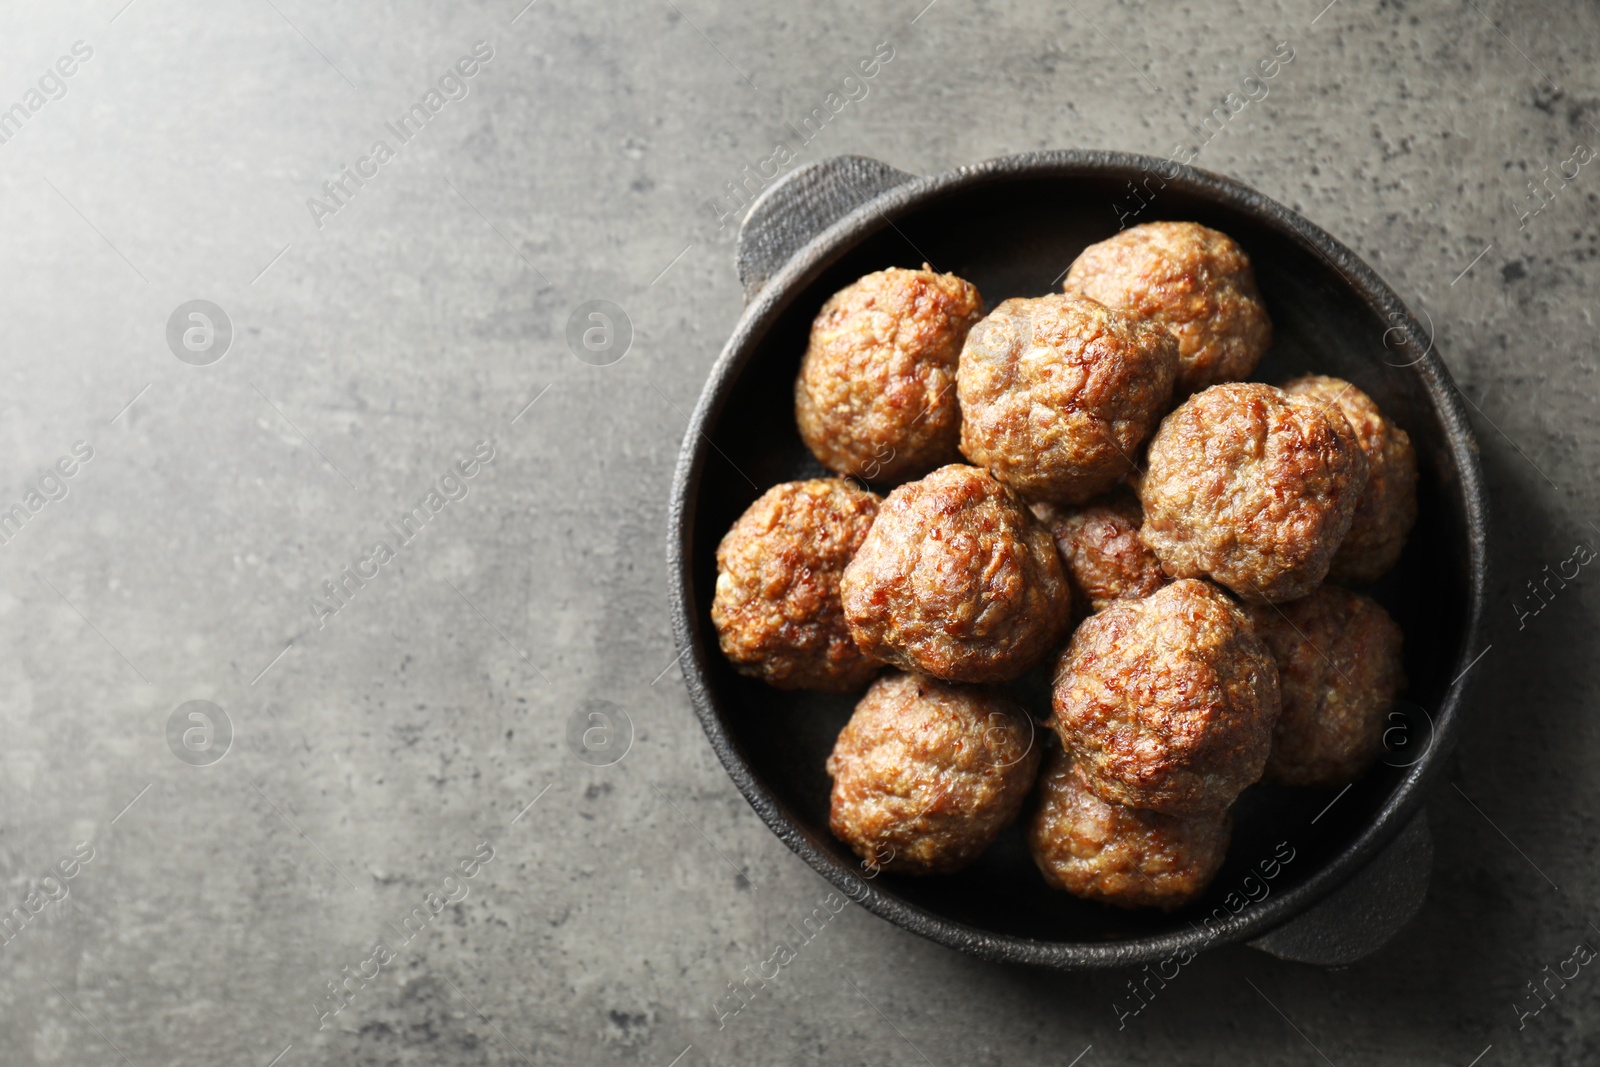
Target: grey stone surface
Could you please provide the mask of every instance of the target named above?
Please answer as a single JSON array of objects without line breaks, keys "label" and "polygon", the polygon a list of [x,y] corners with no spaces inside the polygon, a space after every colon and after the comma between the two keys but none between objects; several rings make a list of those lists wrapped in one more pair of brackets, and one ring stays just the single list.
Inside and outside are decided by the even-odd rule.
[{"label": "grey stone surface", "polygon": [[[1595,336],[1600,168],[1588,164],[1535,215],[1526,185],[1600,140],[1600,12],[1547,0],[1309,0],[1269,4],[933,3],[534,2],[69,0],[0,10],[0,108],[23,102],[26,121],[0,148],[1,502],[18,504],[80,440],[94,452],[0,548],[0,909],[40,907],[0,949],[0,1063],[22,1065],[695,1063],[1063,1063],[1355,1064],[1595,1063],[1600,971],[1583,967],[1536,1015],[1530,990],[1596,930],[1596,594],[1588,567],[1535,614],[1526,585],[1598,539]],[[1319,970],[1239,947],[1205,954],[1119,1029],[1127,973],[1060,975],[993,967],[922,942],[848,906],[742,1011],[719,1024],[714,1006],[829,890],[755,819],[708,751],[673,668],[662,533],[667,486],[688,411],[742,304],[723,183],[761,162],[883,40],[894,55],[794,161],[858,152],[919,173],[1037,147],[1088,146],[1168,154],[1282,40],[1295,57],[1196,157],[1299,209],[1364,255],[1436,327],[1439,346],[1474,406],[1496,508],[1498,577],[1465,740],[1430,808],[1437,872],[1422,913],[1387,949],[1345,970]],[[569,313],[592,298],[616,302],[633,323],[631,350],[608,366],[578,360],[565,343]],[[168,349],[168,316],[196,298],[220,305],[234,329],[227,354],[201,367]],[[169,749],[168,718],[193,699],[221,706],[234,735],[224,758],[200,767]],[[632,741],[618,763],[581,762],[569,746],[569,718],[593,699],[624,709]],[[494,55],[408,144],[385,130],[481,40]],[[483,440],[493,456],[405,547],[387,529]],[[319,225],[306,201],[383,137],[398,151]],[[321,1020],[328,983],[365,968],[380,938],[396,950],[340,1013]],[[347,565],[378,569],[345,607],[319,620],[311,601]],[[27,93],[80,40],[93,54],[29,113]],[[434,891],[458,900],[398,931]],[[382,539],[396,558],[362,565]]]}]

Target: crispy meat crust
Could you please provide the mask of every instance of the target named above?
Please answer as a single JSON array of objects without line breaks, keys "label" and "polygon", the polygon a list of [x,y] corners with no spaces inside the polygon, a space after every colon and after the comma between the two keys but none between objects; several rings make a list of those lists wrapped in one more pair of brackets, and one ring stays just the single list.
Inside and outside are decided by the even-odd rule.
[{"label": "crispy meat crust", "polygon": [[1183,396],[1220,382],[1242,380],[1252,372],[1272,341],[1272,326],[1257,288],[1248,257],[1229,236],[1192,222],[1154,222],[1134,226],[1105,241],[1089,246],[1073,263],[1064,282],[1064,291],[1078,293],[1170,330],[1178,342],[1177,396]]},{"label": "crispy meat crust", "polygon": [[1355,433],[1368,462],[1368,477],[1349,531],[1335,555],[1328,573],[1331,579],[1357,584],[1376,582],[1397,563],[1417,517],[1417,459],[1408,434],[1384,416],[1374,401],[1366,394],[1342,379],[1310,374],[1283,385],[1287,394],[1308,396],[1330,403],[1341,411]]},{"label": "crispy meat crust", "polygon": [[1101,610],[1117,599],[1138,599],[1156,592],[1167,580],[1156,557],[1138,536],[1144,516],[1136,498],[1126,489],[1077,507],[1063,507],[1047,504],[1033,504],[1034,514],[1050,528],[1063,562],[1076,609],[1086,614]]},{"label": "crispy meat crust", "polygon": [[1143,600],[1121,600],[1081,623],[1059,660],[1054,683],[1052,723],[1066,748],[1074,752],[1094,791],[1106,801],[1176,815],[1226,810],[1242,790],[1259,779],[1267,759],[1280,702],[1276,665],[1244,614],[1223,592],[1200,580],[1178,580]]},{"label": "crispy meat crust", "polygon": [[868,682],[883,664],[862,653],[849,633],[839,596],[840,575],[867,535],[880,505],[877,497],[839,478],[783,483],[763,494],[732,526],[717,548],[718,577],[711,613],[722,651],[739,672],[784,689],[804,688],[840,693],[857,690]]},{"label": "crispy meat crust", "polygon": [[978,289],[953,274],[938,274],[925,267],[922,271],[893,268],[864,276],[832,296],[816,316],[795,388],[795,412],[802,438],[825,467],[873,482],[891,484],[958,460],[960,413],[954,390],[959,355],[969,330],[983,313]]},{"label": "crispy meat crust", "polygon": [[1070,617],[1070,594],[1050,532],[1036,521],[1016,493],[978,468],[957,464],[941,468],[921,480],[898,487],[887,496],[861,548],[845,569],[839,588],[851,634],[864,653],[905,669],[952,681],[984,683],[1014,679],[1041,661],[1062,637]]},{"label": "crispy meat crust", "polygon": [[1168,574],[1179,577],[1209,576],[1251,602],[1281,602],[1306,596],[1325,578],[1334,555],[1347,534],[1367,477],[1367,459],[1347,421],[1324,403],[1258,383],[1232,383],[1212,387],[1192,397],[1164,419],[1148,450],[1148,466],[1137,487],[1146,518],[1140,534]]},{"label": "crispy meat crust", "polygon": [[1154,907],[1170,910],[1183,906],[1201,894],[1223,864],[1231,835],[1232,811],[1186,816],[1172,816],[1107,802],[1096,794],[1070,755],[1058,749],[1051,754],[1040,783],[1038,804],[1026,828],[1030,851],[1047,884],[1075,895],[1125,908]]},{"label": "crispy meat crust", "polygon": [[957,390],[962,414],[961,451],[1029,499],[1078,504],[1104,492],[1135,469],[1137,452],[1169,405],[1177,363],[1177,345],[1167,333],[1088,299],[1059,294],[1006,300],[971,330],[961,356]]},{"label": "crispy meat crust", "polygon": [[1340,785],[1353,780],[1380,756],[1389,711],[1405,683],[1402,658],[1403,638],[1400,628],[1380,605],[1366,596],[1332,585],[1324,585],[1308,598],[1281,605],[1254,606],[1250,612],[1256,631],[1270,650],[1278,666],[1282,705],[1265,774],[1267,780],[1290,785]]},{"label": "crispy meat crust", "polygon": [[997,690],[947,683],[921,676],[891,672],[872,684],[839,737],[825,767],[834,780],[829,823],[834,834],[849,845],[871,868],[919,875],[954,872],[974,860],[1017,815],[1036,778],[1041,755],[1033,723],[1017,705]]}]

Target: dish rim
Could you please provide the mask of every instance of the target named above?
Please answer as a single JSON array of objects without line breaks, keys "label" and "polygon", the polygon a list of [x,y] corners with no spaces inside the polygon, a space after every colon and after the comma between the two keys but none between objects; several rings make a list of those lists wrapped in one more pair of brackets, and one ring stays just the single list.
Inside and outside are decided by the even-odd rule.
[{"label": "dish rim", "polygon": [[[1237,180],[1154,156],[1104,150],[1066,149],[1003,156],[932,175],[915,176],[864,201],[799,247],[748,302],[709,374],[689,421],[673,477],[668,523],[668,553],[674,633],[691,702],[716,755],[742,795],[778,838],[843,893],[877,915],[933,941],[988,960],[1070,969],[1125,966],[1260,937],[1314,906],[1354,877],[1402,832],[1421,807],[1455,743],[1474,653],[1482,637],[1484,600],[1489,579],[1487,503],[1475,436],[1457,389],[1427,334],[1395,292],[1359,257],[1338,240],[1296,212]],[[860,876],[814,843],[745,760],[724,724],[708,680],[715,643],[697,639],[707,622],[695,618],[692,557],[696,496],[711,445],[706,429],[719,418],[741,373],[760,351],[759,341],[798,295],[836,259],[898,218],[945,194],[1009,179],[1100,177],[1136,170],[1153,172],[1192,195],[1249,216],[1334,267],[1362,303],[1391,325],[1383,335],[1401,329],[1405,341],[1395,348],[1423,354],[1398,369],[1415,371],[1439,420],[1457,474],[1467,538],[1467,615],[1454,678],[1441,698],[1428,748],[1397,784],[1369,823],[1305,881],[1221,920],[1208,936],[1197,928],[1102,943],[1046,941],[987,930],[935,914]]]}]

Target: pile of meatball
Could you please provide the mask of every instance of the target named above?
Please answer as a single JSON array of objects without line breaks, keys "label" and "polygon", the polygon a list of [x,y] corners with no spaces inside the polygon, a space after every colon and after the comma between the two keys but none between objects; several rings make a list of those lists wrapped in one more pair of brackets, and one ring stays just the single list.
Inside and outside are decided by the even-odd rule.
[{"label": "pile of meatball", "polygon": [[[861,695],[825,766],[832,779],[830,828],[874,873],[947,874],[971,864],[1025,810],[1028,848],[1050,887],[1118,907],[1178,908],[1199,896],[1225,860],[1236,799],[1255,782],[1332,787],[1355,780],[1381,755],[1386,717],[1404,684],[1401,630],[1375,600],[1359,591],[1395,566],[1416,517],[1417,461],[1407,434],[1350,382],[1314,374],[1276,385],[1247,380],[1272,342],[1272,326],[1245,253],[1228,235],[1191,222],[1149,222],[1087,248],[1067,271],[1062,293],[1005,300],[987,313],[976,287],[951,273],[893,268],[864,276],[828,299],[814,321],[794,392],[799,434],[832,476],[776,485],[752,504],[721,541],[712,616],[722,651],[737,671],[779,688]],[[1022,676],[1048,670],[1050,709],[1036,728]]]}]

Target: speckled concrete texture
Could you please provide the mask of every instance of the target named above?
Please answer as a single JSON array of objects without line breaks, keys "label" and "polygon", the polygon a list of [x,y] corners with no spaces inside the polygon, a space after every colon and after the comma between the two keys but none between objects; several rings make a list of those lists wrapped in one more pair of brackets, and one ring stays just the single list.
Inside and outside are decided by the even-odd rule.
[{"label": "speckled concrete texture", "polygon": [[[1581,1064],[1600,1060],[1600,972],[1574,946],[1598,945],[1596,581],[1575,547],[1600,543],[1594,296],[1600,283],[1600,11],[1550,0],[1354,0],[1200,4],[962,0],[803,3],[342,0],[60,0],[0,10],[0,323],[0,759],[0,1031],[5,1065],[882,1064]],[[1473,408],[1494,500],[1498,573],[1464,741],[1429,809],[1438,862],[1425,910],[1386,950],[1343,971],[1288,964],[1242,946],[1206,953],[1119,1026],[1129,973],[1059,975],[990,966],[927,943],[846,905],[755,819],[705,745],[674,666],[663,557],[667,486],[690,408],[741,307],[728,188],[819,107],[825,120],[791,164],[856,152],[920,173],[1038,147],[1101,147],[1165,154],[1208,137],[1196,129],[1282,41],[1294,57],[1194,157],[1300,210],[1365,256],[1427,321]],[[734,1014],[730,996],[808,916],[819,931]],[[843,81],[877,50],[892,54],[864,84]],[[592,299],[618,305],[608,321],[569,317]]]}]

